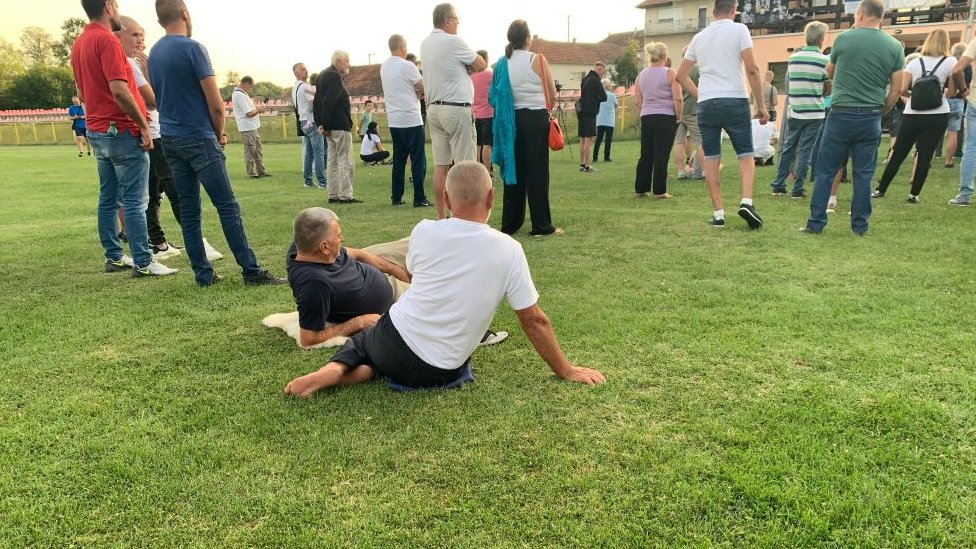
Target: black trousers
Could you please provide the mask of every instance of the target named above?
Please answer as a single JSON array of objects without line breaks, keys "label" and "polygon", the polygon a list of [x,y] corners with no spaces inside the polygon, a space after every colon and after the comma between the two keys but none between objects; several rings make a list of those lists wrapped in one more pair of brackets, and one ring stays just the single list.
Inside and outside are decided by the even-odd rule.
[{"label": "black trousers", "polygon": [[360,155],[362,161],[367,163],[380,162],[385,160],[390,157],[390,151],[378,151],[368,155]]},{"label": "black trousers", "polygon": [[658,195],[665,194],[667,190],[667,173],[677,128],[676,116],[668,115],[652,114],[641,116],[641,141],[640,158],[636,169],[635,192],[644,193],[651,191],[651,185],[653,181],[653,194]]},{"label": "black trousers", "polygon": [[432,366],[422,360],[406,345],[389,316],[384,314],[375,326],[353,335],[331,359],[332,362],[338,362],[354,368],[360,365],[368,365],[377,375],[390,378],[402,385],[418,388],[427,388],[441,386],[456,380],[464,367],[470,362],[470,357],[456,369],[448,370]]},{"label": "black trousers", "polygon": [[948,123],[948,113],[940,114],[905,114],[902,119],[891,158],[888,162],[876,189],[884,194],[896,175],[902,163],[907,157],[913,146],[917,147],[917,165],[911,183],[910,195],[919,195],[927,177],[936,146],[941,140],[946,130]]},{"label": "black trousers", "polygon": [[551,221],[549,198],[549,153],[548,144],[549,116],[546,110],[517,109],[515,113],[516,130],[515,141],[516,185],[504,185],[502,220],[501,231],[507,234],[515,234],[524,223],[526,202],[527,200],[532,224],[531,234],[551,234],[555,229]]},{"label": "black trousers", "polygon": [[597,126],[597,134],[593,151],[593,156],[592,161],[596,162],[598,158],[601,145],[605,136],[606,142],[604,152],[604,161],[608,161],[611,160],[611,149],[614,131],[614,127],[610,126]]},{"label": "black trousers", "polygon": [[180,223],[180,214],[179,199],[174,186],[170,168],[168,162],[164,156],[161,139],[153,139],[154,148],[149,152],[150,161],[149,180],[149,199],[146,214],[149,242],[154,245],[158,245],[167,241],[159,220],[159,211],[161,199],[161,193],[165,193],[170,203],[176,222]]}]

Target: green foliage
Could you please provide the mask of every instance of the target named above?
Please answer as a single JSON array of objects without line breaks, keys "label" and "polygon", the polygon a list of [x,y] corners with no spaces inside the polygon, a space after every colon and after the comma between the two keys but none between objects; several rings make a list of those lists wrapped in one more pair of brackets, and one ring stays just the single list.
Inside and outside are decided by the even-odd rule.
[{"label": "green foliage", "polygon": [[629,86],[633,84],[641,69],[640,68],[636,50],[638,45],[636,41],[631,40],[625,48],[623,53],[615,60],[611,72],[611,79],[616,86]]},{"label": "green foliage", "polygon": [[67,66],[70,62],[70,56],[71,48],[75,41],[82,31],[86,23],[84,19],[76,17],[72,17],[64,21],[61,26],[62,32],[62,38],[51,46],[54,58],[59,64]]},{"label": "green foliage", "polygon": [[23,55],[16,47],[15,45],[0,37],[0,110],[5,109],[10,100],[8,95],[8,91],[15,78],[25,70]]},{"label": "green foliage", "polygon": [[8,109],[39,109],[65,107],[71,103],[71,98],[76,92],[73,74],[69,67],[59,66],[50,66],[46,67],[33,67],[14,77],[8,91],[4,96],[7,100],[2,107]]},{"label": "green foliage", "polygon": [[25,56],[27,66],[32,68],[37,67],[47,67],[51,65],[54,59],[52,48],[54,43],[53,37],[46,31],[39,27],[31,26],[25,28],[22,32],[20,40],[21,42],[21,48]]},{"label": "green foliage", "polygon": [[286,90],[282,87],[270,82],[256,82],[252,91],[251,95],[255,97],[268,98],[275,99],[282,95]]}]

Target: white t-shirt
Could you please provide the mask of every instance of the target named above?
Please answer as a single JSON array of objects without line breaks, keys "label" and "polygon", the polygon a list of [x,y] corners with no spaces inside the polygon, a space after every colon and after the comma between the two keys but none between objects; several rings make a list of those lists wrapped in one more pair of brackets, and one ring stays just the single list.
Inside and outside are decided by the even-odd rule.
[{"label": "white t-shirt", "polygon": [[232,94],[233,111],[237,124],[238,131],[252,131],[260,128],[261,123],[258,115],[251,117],[247,117],[246,113],[253,111],[255,107],[253,102],[246,92],[237,87]]},{"label": "white t-shirt", "polygon": [[774,124],[769,122],[765,124],[761,124],[757,118],[752,119],[752,132],[754,152],[757,157],[768,158],[774,154],[774,150],[771,144],[772,139],[776,136],[776,130]]},{"label": "white t-shirt", "polygon": [[458,35],[449,34],[440,29],[434,29],[430,35],[422,42],[420,55],[424,65],[424,77],[426,97],[429,106],[438,101],[458,103],[473,103],[473,86],[465,67],[475,62],[477,55]]},{"label": "white t-shirt", "polygon": [[361,155],[369,155],[377,152],[377,145],[381,143],[379,136],[375,134],[365,134],[363,138],[361,145]]},{"label": "white t-shirt", "polygon": [[416,90],[416,85],[423,79],[415,64],[400,57],[392,56],[381,64],[380,73],[389,128],[409,128],[423,125],[420,103]]},{"label": "white t-shirt", "polygon": [[489,327],[495,312],[503,296],[514,310],[522,310],[536,304],[538,297],[521,244],[486,224],[452,218],[438,221],[423,220],[413,229],[406,265],[412,276],[411,286],[389,311],[390,318],[408,347],[429,365],[444,369],[456,369],[471,355]]},{"label": "white t-shirt", "polygon": [[313,109],[312,105],[316,88],[308,83],[296,81],[293,85],[293,99],[297,107],[299,120],[306,121],[313,119]]},{"label": "white t-shirt", "polygon": [[[147,108],[149,127],[153,140],[161,138],[158,110]],[[144,75],[138,62],[133,58],[127,58],[134,75],[135,84],[137,89],[150,84]]]},{"label": "white t-shirt", "polygon": [[[938,70],[935,73],[942,85],[944,87],[957,61],[954,57],[950,55],[938,66]],[[940,114],[949,112],[948,103],[943,93],[942,103],[939,108],[919,111],[911,108],[911,100],[909,99],[904,110],[904,114]],[[922,76],[922,67],[919,59],[915,59],[906,66],[905,70],[912,75],[912,83]],[[924,60],[925,68],[926,72],[931,72],[943,57],[922,56],[921,60]]]},{"label": "white t-shirt", "polygon": [[713,22],[706,28],[695,35],[689,44],[684,58],[697,63],[700,71],[699,91],[698,102],[719,98],[749,98],[741,51],[754,47],[747,26],[728,19],[721,19]]}]

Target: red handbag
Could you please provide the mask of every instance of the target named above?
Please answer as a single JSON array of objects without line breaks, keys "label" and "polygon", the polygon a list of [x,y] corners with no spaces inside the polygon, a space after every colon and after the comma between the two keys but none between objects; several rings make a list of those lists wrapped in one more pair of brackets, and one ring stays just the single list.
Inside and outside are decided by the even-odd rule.
[{"label": "red handbag", "polygon": [[542,85],[545,98],[547,113],[549,113],[549,122],[548,145],[551,150],[556,151],[562,150],[565,145],[564,135],[561,127],[557,119],[551,116],[551,112],[553,105],[549,92],[547,75],[545,58],[540,53],[540,64]]}]

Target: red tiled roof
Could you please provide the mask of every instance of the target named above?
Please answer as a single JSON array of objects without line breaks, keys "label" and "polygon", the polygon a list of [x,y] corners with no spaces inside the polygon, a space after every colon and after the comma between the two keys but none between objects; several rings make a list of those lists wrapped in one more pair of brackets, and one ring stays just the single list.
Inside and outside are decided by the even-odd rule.
[{"label": "red tiled roof", "polygon": [[647,0],[636,6],[637,9],[644,9],[652,7],[665,7],[671,5],[673,2],[670,0]]},{"label": "red tiled roof", "polygon": [[372,64],[374,65],[356,66],[350,67],[350,71],[344,80],[345,85],[350,96],[383,96],[383,91],[380,76],[380,64]]},{"label": "red tiled roof", "polygon": [[562,42],[534,39],[531,48],[533,52],[545,55],[548,61],[553,64],[590,64],[600,61],[611,63],[620,56],[624,48],[612,43],[603,43]]},{"label": "red tiled roof", "polygon": [[631,31],[611,34],[599,42],[601,44],[611,44],[616,45],[622,48],[627,46],[632,41],[636,41],[639,49],[643,42],[644,35],[642,31],[634,30],[636,31]]}]

